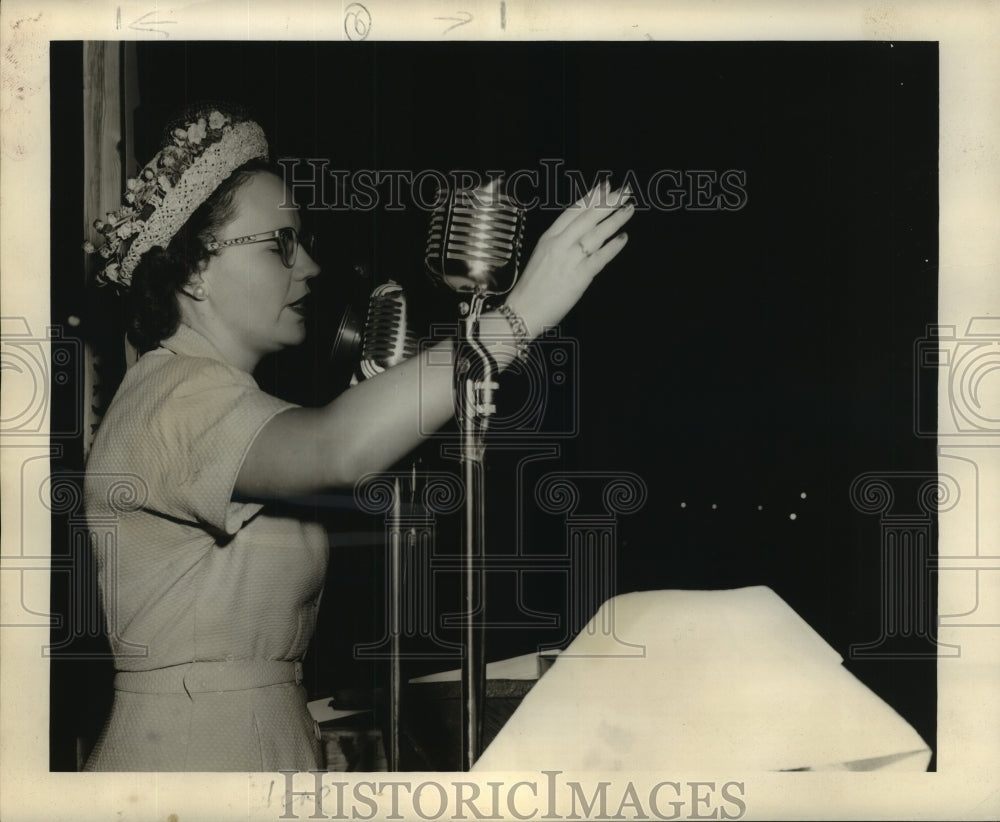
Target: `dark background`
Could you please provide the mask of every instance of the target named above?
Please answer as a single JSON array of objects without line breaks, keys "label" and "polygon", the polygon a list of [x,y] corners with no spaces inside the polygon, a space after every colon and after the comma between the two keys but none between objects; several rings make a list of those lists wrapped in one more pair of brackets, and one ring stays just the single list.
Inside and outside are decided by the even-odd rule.
[{"label": "dark background", "polygon": [[[531,441],[559,444],[560,454],[527,470],[529,483],[550,471],[634,472],[645,481],[649,499],[639,512],[618,518],[617,591],[769,585],[845,657],[845,665],[906,718],[933,748],[936,734],[935,661],[926,654],[931,641],[904,642],[889,659],[851,659],[850,646],[880,638],[883,564],[879,518],[855,509],[848,493],[854,478],[868,471],[936,472],[935,441],[913,435],[914,404],[935,391],[913,367],[914,344],[936,319],[938,58],[936,43],[816,43],[435,43],[162,43],[137,45],[139,105],[131,122],[140,163],[152,155],[163,122],[189,101],[213,98],[241,101],[255,111],[278,157],[324,158],[336,169],[539,170],[541,158],[558,159],[589,182],[604,169],[620,182],[630,170],[641,184],[659,169],[745,171],[747,204],[735,212],[641,208],[628,227],[630,242],[562,325],[562,338],[575,341],[579,432],[573,437],[557,436],[567,387],[551,389],[553,422]],[[428,214],[409,203],[402,211],[312,211],[323,269],[306,346],[263,362],[257,376],[263,387],[304,403],[323,402],[345,386],[329,356],[340,312],[351,300],[362,305],[372,284],[393,277],[406,286],[422,322],[453,322],[454,300],[430,290],[421,271]],[[349,544],[384,528],[381,519],[354,511],[347,494],[321,500],[336,545],[316,641],[308,659],[310,693],[366,701],[386,682],[380,665],[351,661],[352,645],[382,636],[384,599],[381,552]],[[77,245],[82,199],[53,197],[53,323],[75,313],[84,323],[63,331],[112,350],[119,340],[115,297],[84,289]],[[93,735],[106,709],[110,662],[55,659],[53,665],[53,769],[70,768],[72,737]],[[82,190],[80,43],[52,43],[53,192]],[[517,536],[512,516],[516,495],[531,499],[512,479],[519,454],[496,447],[490,453],[488,480],[490,551],[509,552]],[[560,640],[560,629],[488,630],[488,659],[503,658]],[[523,533],[525,551],[557,552],[565,542],[566,522],[528,505]],[[564,580],[540,576],[525,587],[529,607],[561,614],[565,609]],[[491,592],[489,618],[500,621],[517,614],[507,587]],[[535,210],[528,215],[528,248],[557,215]],[[56,469],[81,469],[81,443],[67,440]],[[426,468],[448,469],[436,440],[417,453]],[[442,551],[458,543],[457,522],[439,523]],[[100,652],[101,637],[76,637],[70,649]],[[513,373],[502,399],[516,405],[524,386]],[[934,624],[936,593],[932,578],[923,611]],[[451,664],[410,663],[408,675]],[[54,520],[54,555],[67,528]],[[54,603],[67,598],[54,576]],[[455,610],[445,591],[438,610]]]}]

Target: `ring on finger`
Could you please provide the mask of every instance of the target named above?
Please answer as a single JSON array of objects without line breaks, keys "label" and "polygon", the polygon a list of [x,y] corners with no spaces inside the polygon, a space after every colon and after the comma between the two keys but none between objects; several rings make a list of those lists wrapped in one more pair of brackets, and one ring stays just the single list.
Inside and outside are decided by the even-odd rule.
[{"label": "ring on finger", "polygon": [[593,250],[588,249],[584,243],[582,238],[577,241],[577,244],[581,249],[585,256],[589,257],[594,253]]}]

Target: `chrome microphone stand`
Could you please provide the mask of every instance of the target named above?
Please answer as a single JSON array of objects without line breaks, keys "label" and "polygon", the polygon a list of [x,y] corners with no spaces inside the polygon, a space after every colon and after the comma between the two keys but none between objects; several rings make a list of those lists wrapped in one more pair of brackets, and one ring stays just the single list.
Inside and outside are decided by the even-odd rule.
[{"label": "chrome microphone stand", "polygon": [[485,611],[486,605],[484,503],[484,440],[489,418],[495,410],[494,392],[498,387],[496,362],[479,338],[479,322],[486,299],[508,293],[517,278],[526,213],[503,192],[503,179],[497,178],[476,189],[443,191],[431,220],[425,262],[432,280],[463,295],[455,360],[453,384],[460,425],[460,454],[465,492],[462,574],[463,605],[462,724],[462,767],[469,771],[481,753],[486,684],[485,675]]},{"label": "chrome microphone stand", "polygon": [[486,297],[480,289],[462,304],[463,318],[460,322],[455,362],[454,387],[461,423],[460,448],[465,500],[462,555],[462,601],[465,620],[462,626],[464,653],[462,667],[462,767],[469,771],[482,751],[482,734],[485,693],[485,580],[482,574],[485,549],[484,438],[490,417],[495,410],[492,393],[499,386],[495,379],[497,372],[495,361],[479,338],[479,320]]},{"label": "chrome microphone stand", "polygon": [[393,504],[389,534],[389,586],[390,590],[389,607],[390,667],[389,732],[389,770],[395,772],[399,771],[401,758],[400,743],[402,688],[402,672],[401,667],[402,651],[401,644],[402,632],[401,628],[402,568],[402,504],[400,484],[398,478],[394,481],[393,492]]},{"label": "chrome microphone stand", "polygon": [[[406,294],[399,284],[391,279],[372,290],[363,335],[349,333],[350,326],[357,323],[350,309],[344,314],[338,334],[338,343],[347,347],[363,338],[362,357],[351,385],[398,364],[416,353],[416,339],[408,323]],[[388,607],[389,660],[388,763],[390,771],[399,771],[401,766],[402,642],[402,589],[407,550],[413,546],[404,522],[402,492],[397,477],[393,483],[392,502],[387,532],[389,598]],[[411,515],[413,510],[416,484],[416,463],[412,463],[409,492]]]}]

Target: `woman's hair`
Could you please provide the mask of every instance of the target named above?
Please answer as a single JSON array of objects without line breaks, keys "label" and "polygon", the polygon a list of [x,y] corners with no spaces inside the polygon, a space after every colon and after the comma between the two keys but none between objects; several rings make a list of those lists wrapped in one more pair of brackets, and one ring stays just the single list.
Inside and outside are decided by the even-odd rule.
[{"label": "woman's hair", "polygon": [[258,172],[279,173],[274,164],[262,159],[254,159],[240,166],[198,207],[165,248],[155,245],[143,255],[133,272],[131,286],[127,294],[128,323],[126,331],[129,341],[142,353],[154,349],[165,339],[175,333],[180,321],[178,293],[205,264],[213,253],[206,248],[206,243],[236,215],[236,192]]}]

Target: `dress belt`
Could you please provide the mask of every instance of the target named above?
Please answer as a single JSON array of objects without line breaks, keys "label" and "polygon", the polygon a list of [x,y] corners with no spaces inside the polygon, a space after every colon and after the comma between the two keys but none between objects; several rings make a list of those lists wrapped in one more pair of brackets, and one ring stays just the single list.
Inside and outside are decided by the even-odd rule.
[{"label": "dress belt", "polygon": [[118,671],[113,679],[115,690],[139,693],[194,693],[239,691],[265,687],[288,682],[302,683],[302,663],[297,661],[263,660],[250,659],[225,661],[199,661],[145,671]]}]

